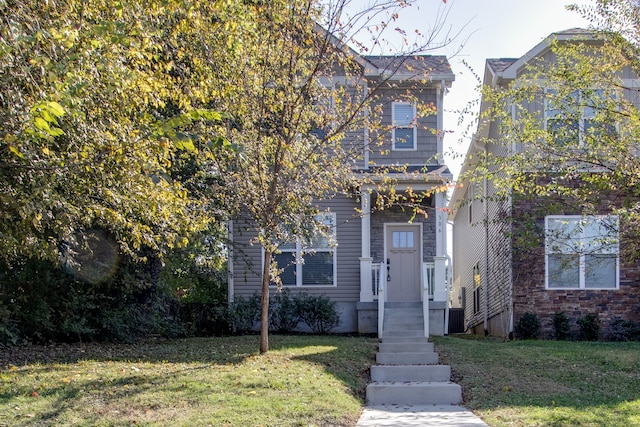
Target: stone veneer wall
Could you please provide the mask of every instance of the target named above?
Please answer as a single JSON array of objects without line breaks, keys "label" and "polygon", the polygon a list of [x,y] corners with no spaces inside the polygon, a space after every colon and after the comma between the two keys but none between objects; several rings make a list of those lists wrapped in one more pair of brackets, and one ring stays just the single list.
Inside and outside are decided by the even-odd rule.
[{"label": "stone veneer wall", "polygon": [[[529,231],[534,230],[534,235],[530,241],[533,243],[528,250],[515,249],[513,264],[513,284],[514,321],[515,325],[525,312],[535,312],[541,321],[541,338],[553,339],[553,316],[555,312],[564,311],[571,321],[572,333],[577,334],[579,330],[575,320],[589,313],[597,313],[602,323],[600,329],[601,338],[606,339],[610,323],[615,317],[640,323],[640,262],[620,263],[620,285],[618,290],[545,290],[544,214],[540,209],[540,200],[515,201],[513,207],[516,228],[523,229],[526,224],[535,224],[534,228],[529,227]],[[601,214],[605,214],[607,210],[603,207]],[[573,214],[567,211],[558,214]],[[531,217],[520,221],[523,216]]]},{"label": "stone veneer wall", "polygon": [[[374,262],[384,262],[384,223],[407,223],[412,215],[411,209],[407,208],[403,209],[397,206],[393,206],[383,211],[373,213],[371,219],[371,256]],[[436,214],[430,214],[427,218],[418,214],[414,219],[413,224],[423,223],[423,261],[428,262],[432,262],[433,258],[436,254]]]}]

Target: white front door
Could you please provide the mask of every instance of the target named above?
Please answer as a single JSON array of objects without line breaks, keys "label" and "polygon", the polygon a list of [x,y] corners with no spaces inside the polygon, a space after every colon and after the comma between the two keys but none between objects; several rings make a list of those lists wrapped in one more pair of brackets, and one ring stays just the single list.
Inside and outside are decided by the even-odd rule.
[{"label": "white front door", "polygon": [[422,240],[421,237],[421,229],[420,225],[407,224],[393,225],[389,224],[386,228],[386,260],[388,263],[389,271],[388,275],[390,280],[387,284],[387,301],[421,301],[420,273]]}]

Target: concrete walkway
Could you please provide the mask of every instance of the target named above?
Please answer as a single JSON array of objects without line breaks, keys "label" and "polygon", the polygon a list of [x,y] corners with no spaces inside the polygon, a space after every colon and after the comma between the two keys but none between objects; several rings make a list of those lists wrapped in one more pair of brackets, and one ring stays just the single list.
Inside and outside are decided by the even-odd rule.
[{"label": "concrete walkway", "polygon": [[438,426],[461,427],[488,427],[488,425],[470,411],[463,407],[455,405],[381,405],[377,406],[366,406],[356,426],[357,427],[383,427],[390,426],[397,427]]},{"label": "concrete walkway", "polygon": [[367,404],[355,427],[407,427],[426,426],[487,427],[486,423],[462,406],[462,391],[460,385],[451,382],[451,370],[449,366],[439,364],[438,354],[434,350],[434,345],[425,338],[422,303],[387,303],[384,309],[384,324],[382,337],[376,356],[376,364],[371,367],[371,381],[366,390]]}]

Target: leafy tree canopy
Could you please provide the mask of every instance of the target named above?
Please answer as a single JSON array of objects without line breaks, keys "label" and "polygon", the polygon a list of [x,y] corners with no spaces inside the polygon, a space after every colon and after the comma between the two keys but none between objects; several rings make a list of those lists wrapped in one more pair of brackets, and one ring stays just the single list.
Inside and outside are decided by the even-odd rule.
[{"label": "leafy tree canopy", "polygon": [[4,1],[0,2],[0,169],[0,243],[2,256],[9,260],[21,255],[54,259],[58,254],[60,241],[75,241],[78,231],[88,227],[101,227],[114,235],[123,251],[134,254],[145,246],[161,254],[165,249],[187,245],[190,231],[201,228],[206,219],[196,213],[203,211],[202,202],[190,199],[184,184],[171,178],[172,166],[179,155],[203,156],[196,146],[212,135],[202,132],[199,141],[183,130],[198,124],[202,127],[221,119],[207,104],[216,88],[212,86],[213,64],[221,62],[227,47],[218,45],[219,39],[208,29],[226,7],[226,2],[185,1],[158,1],[144,2],[105,0],[92,2],[62,0],[42,2]]},{"label": "leafy tree canopy", "polygon": [[[480,123],[492,122],[498,124],[497,135],[489,135],[482,141],[487,149],[470,157],[467,180],[491,180],[495,192],[491,197],[502,198],[514,196],[546,200],[545,214],[555,213],[592,215],[610,212],[619,215],[627,243],[633,241],[640,231],[640,160],[637,154],[639,149],[640,117],[637,77],[640,70],[638,66],[638,2],[623,0],[596,0],[591,7],[575,8],[591,19],[594,28],[571,41],[553,41],[548,55],[532,60],[518,78],[508,84],[483,89],[483,98],[486,108],[481,112]],[[637,251],[629,245],[624,252],[628,259],[637,256]]]}]

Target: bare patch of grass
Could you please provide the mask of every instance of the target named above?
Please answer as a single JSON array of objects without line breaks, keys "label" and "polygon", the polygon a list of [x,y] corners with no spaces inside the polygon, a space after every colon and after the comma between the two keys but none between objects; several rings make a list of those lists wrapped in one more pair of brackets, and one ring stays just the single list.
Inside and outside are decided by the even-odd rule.
[{"label": "bare patch of grass", "polygon": [[370,364],[374,358],[377,340],[369,338],[326,336],[272,336],[271,342],[272,351],[265,355],[257,354],[258,336],[161,341],[150,341],[137,345],[94,344],[20,348],[6,351],[0,357],[0,426],[68,426],[72,425],[105,426],[131,425],[168,426],[206,425],[223,426],[355,426],[363,402]]},{"label": "bare patch of grass", "polygon": [[543,341],[535,340],[506,342],[490,339],[462,339],[454,337],[435,338],[436,348],[444,362],[451,365],[455,381],[462,385],[465,404],[492,426],[640,426],[640,343],[618,343]]}]

